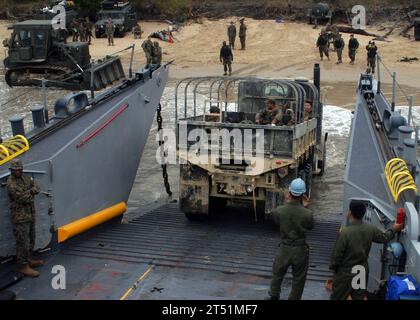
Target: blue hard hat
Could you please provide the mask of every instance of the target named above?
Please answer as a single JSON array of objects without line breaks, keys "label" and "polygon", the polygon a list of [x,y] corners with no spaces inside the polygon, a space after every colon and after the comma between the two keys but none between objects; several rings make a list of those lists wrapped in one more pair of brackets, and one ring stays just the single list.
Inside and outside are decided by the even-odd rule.
[{"label": "blue hard hat", "polygon": [[401,257],[401,256],[403,252],[403,248],[400,242],[394,241],[389,246],[389,251],[391,251],[394,257],[397,258]]},{"label": "blue hard hat", "polygon": [[298,179],[293,180],[289,187],[289,190],[292,195],[298,197],[302,196],[306,191],[306,185],[304,181],[300,178],[296,178]]}]

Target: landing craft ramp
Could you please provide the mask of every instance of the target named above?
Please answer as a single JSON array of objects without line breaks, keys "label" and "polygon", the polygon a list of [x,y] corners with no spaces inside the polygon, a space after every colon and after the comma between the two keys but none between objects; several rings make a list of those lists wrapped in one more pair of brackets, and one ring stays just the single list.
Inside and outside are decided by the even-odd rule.
[{"label": "landing craft ramp", "polygon": [[[60,253],[50,255],[47,265],[41,268],[41,277],[37,279],[25,279],[11,288],[22,299],[121,299],[220,299],[262,299],[266,294],[270,281],[272,264],[279,240],[279,233],[276,227],[270,222],[255,224],[252,214],[248,216],[244,215],[244,210],[231,208],[231,214],[216,216],[205,224],[188,221],[178,209],[178,204],[174,203],[165,205],[150,212],[135,218],[127,223],[108,225],[69,241]],[[339,228],[339,219],[325,220],[317,219],[315,229],[308,234],[308,241],[311,248],[310,265],[304,299],[329,299],[329,294],[324,288],[324,282],[331,274],[328,268],[330,254]],[[67,290],[55,290],[51,288],[51,267],[59,264],[66,268],[67,282]],[[284,282],[285,290],[283,294],[286,299],[291,282],[289,274]],[[125,296],[126,291],[141,277],[136,290]]]}]

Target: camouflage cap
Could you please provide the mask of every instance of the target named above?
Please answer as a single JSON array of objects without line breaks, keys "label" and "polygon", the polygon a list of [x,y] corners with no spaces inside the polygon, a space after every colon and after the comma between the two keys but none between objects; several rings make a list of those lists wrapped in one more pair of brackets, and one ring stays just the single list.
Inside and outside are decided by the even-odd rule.
[{"label": "camouflage cap", "polygon": [[21,161],[22,160],[17,159],[15,159],[11,161],[9,169],[12,170],[23,170],[23,165]]}]

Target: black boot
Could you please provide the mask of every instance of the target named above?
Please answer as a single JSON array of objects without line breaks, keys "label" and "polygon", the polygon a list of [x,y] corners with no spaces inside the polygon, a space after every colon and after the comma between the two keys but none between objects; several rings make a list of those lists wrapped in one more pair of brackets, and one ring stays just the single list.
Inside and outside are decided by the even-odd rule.
[{"label": "black boot", "polygon": [[280,297],[276,296],[269,295],[265,297],[264,300],[269,300],[276,301],[280,299],[278,298]]}]

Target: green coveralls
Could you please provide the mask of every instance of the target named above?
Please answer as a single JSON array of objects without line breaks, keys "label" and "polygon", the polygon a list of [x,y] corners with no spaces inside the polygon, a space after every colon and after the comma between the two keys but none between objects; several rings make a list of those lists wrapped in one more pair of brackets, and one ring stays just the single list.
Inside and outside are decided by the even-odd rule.
[{"label": "green coveralls", "polygon": [[363,221],[359,220],[342,229],[333,251],[330,265],[330,269],[335,271],[333,278],[333,291],[331,295],[331,300],[346,300],[350,294],[353,300],[363,300],[365,295],[366,291],[361,289],[355,290],[352,287],[352,279],[357,275],[352,273],[353,266],[364,266],[366,269],[366,282],[368,278],[368,258],[372,243],[386,243],[394,238],[395,232],[391,229],[384,232],[372,225],[364,223]]},{"label": "green coveralls", "polygon": [[273,219],[276,224],[280,226],[281,243],[280,242],[273,266],[273,275],[269,295],[275,297],[279,297],[281,290],[281,284],[288,269],[291,265],[293,274],[292,289],[289,296],[289,300],[300,300],[304,289],[308,269],[309,255],[309,247],[306,242],[306,231],[314,228],[314,221],[312,211],[302,206],[299,201],[293,200],[291,202],[277,208],[273,212]]}]

